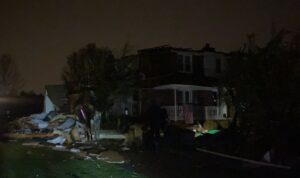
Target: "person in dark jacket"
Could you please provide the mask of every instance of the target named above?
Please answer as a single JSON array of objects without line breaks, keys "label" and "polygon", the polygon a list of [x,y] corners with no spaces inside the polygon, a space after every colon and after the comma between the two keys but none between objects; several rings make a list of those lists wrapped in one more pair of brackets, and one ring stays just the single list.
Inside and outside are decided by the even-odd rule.
[{"label": "person in dark jacket", "polygon": [[147,112],[148,120],[150,128],[149,134],[150,138],[151,141],[155,151],[157,151],[158,147],[158,143],[160,139],[160,130],[164,127],[165,121],[164,123],[165,118],[165,114],[163,110],[161,108],[157,101],[153,101]]},{"label": "person in dark jacket", "polygon": [[156,104],[152,104],[154,105],[150,106],[149,110],[150,126],[150,131],[152,136],[154,140],[157,140],[160,136],[161,120],[162,116],[161,118],[161,111],[160,107]]},{"label": "person in dark jacket", "polygon": [[88,99],[84,98],[79,104],[76,108],[76,113],[79,118],[79,121],[85,125],[85,131],[87,140],[90,141],[92,140],[91,125],[91,121],[94,115],[94,109],[92,105],[90,103]]}]

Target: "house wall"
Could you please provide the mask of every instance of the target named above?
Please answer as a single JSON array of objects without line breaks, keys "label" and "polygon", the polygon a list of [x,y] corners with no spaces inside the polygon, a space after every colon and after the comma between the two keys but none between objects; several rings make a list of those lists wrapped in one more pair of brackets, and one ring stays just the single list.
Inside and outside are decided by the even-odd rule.
[{"label": "house wall", "polygon": [[172,73],[175,71],[176,67],[176,54],[170,52],[170,50],[164,49],[158,49],[160,50],[156,50],[144,51],[139,53],[139,66],[140,70],[145,76],[145,78],[150,78],[154,77],[167,75]]},{"label": "house wall", "polygon": [[195,90],[197,91],[193,91],[193,103],[201,106],[214,106],[216,105],[216,101],[215,103],[213,96],[216,96],[213,92],[209,91],[205,91]]},{"label": "house wall", "polygon": [[[204,75],[208,77],[218,77],[222,75],[227,67],[226,56],[224,54],[220,53],[205,51],[207,52],[203,52],[204,60]],[[217,59],[220,59],[220,67],[221,71],[219,74],[216,70],[216,63]]]},{"label": "house wall", "polygon": [[[139,111],[141,113],[145,112],[151,103],[151,100],[158,98],[162,105],[170,106],[174,106],[174,90],[159,90],[153,91],[151,88],[158,86],[172,84],[194,85],[199,86],[215,86],[218,79],[225,70],[227,66],[226,55],[220,52],[216,52],[213,48],[198,50],[179,48],[175,48],[168,46],[162,46],[164,47],[151,48],[138,51],[140,72],[143,74],[143,80],[141,83],[142,92],[140,94]],[[194,106],[203,109],[203,106],[217,106],[217,102],[216,93],[209,91],[193,91],[191,95],[193,99],[190,104],[194,104]],[[180,66],[180,60],[179,55],[190,56],[192,64],[192,71],[181,70]],[[217,59],[220,59],[220,72],[217,71]]]},{"label": "house wall", "polygon": [[[148,49],[139,51],[139,65],[140,71],[143,75],[143,79],[149,82],[150,81],[152,87],[158,85],[169,83],[193,84],[197,84],[196,82],[200,80],[203,76],[203,59],[202,55],[198,52],[191,52],[187,51],[173,50],[170,48],[164,48],[160,49]],[[192,64],[192,72],[184,72],[179,70],[180,67],[178,61],[178,55],[190,56]]]},{"label": "house wall", "polygon": [[[184,75],[188,77],[199,78],[203,77],[204,71],[203,73],[204,68],[203,59],[203,54],[199,52],[191,51],[177,51],[173,50],[174,55],[172,56],[176,57],[176,69],[174,72],[178,73],[182,75]],[[178,58],[179,55],[186,56],[190,56],[191,60],[191,68],[192,68],[191,72],[183,72],[179,70],[180,68]]]},{"label": "house wall", "polygon": [[[170,89],[165,89],[163,90],[143,90],[142,93],[143,97],[144,95],[142,102],[144,106],[149,105],[153,100],[157,101],[162,105],[173,106],[174,104],[174,90]],[[216,106],[217,103],[214,101],[214,97],[212,97],[217,95],[215,93],[210,91],[209,91],[196,90],[192,91],[192,103],[189,104],[193,104],[201,106]],[[181,104],[176,103],[179,105]]]},{"label": "house wall", "polygon": [[[169,47],[163,48],[152,48],[139,51],[139,65],[140,71],[143,75],[144,80],[155,80],[152,86],[165,84],[169,83],[190,84],[199,85],[197,84],[206,85],[202,82],[205,77],[210,77],[217,78],[222,75],[226,68],[227,67],[226,56],[224,53],[212,51],[199,51],[173,48]],[[191,60],[191,71],[186,71],[182,70],[183,63],[178,56],[183,56],[183,60],[185,56],[190,56]],[[220,72],[217,71],[217,59],[221,60],[220,61]]]},{"label": "house wall", "polygon": [[158,102],[162,105],[174,105],[174,90],[159,90],[147,89],[143,89],[145,90],[140,90],[139,102],[139,110],[140,114],[143,113],[145,113],[152,103],[154,101]]},{"label": "house wall", "polygon": [[198,55],[193,55],[193,65],[194,73],[196,76],[203,77],[204,75],[204,56],[201,54],[196,54]]},{"label": "house wall", "polygon": [[49,97],[47,91],[45,92],[44,103],[44,112],[49,113],[50,111],[54,111],[55,109],[55,105],[54,104]]},{"label": "house wall", "polygon": [[154,93],[154,97],[157,98],[161,105],[174,105],[174,90],[156,90]]}]

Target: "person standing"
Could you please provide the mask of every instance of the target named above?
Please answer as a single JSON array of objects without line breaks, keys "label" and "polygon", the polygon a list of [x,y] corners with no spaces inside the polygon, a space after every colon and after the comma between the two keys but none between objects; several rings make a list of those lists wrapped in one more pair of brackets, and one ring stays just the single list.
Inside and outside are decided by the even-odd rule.
[{"label": "person standing", "polygon": [[76,107],[76,113],[79,118],[79,121],[85,125],[85,132],[87,140],[90,141],[92,140],[91,123],[91,119],[93,118],[94,114],[94,110],[93,106],[92,106],[87,98],[84,98],[82,102]]},{"label": "person standing", "polygon": [[102,113],[98,111],[95,111],[95,113],[93,118],[92,131],[93,136],[94,134],[94,139],[99,140],[100,138],[101,123]]},{"label": "person standing", "polygon": [[148,120],[150,127],[149,136],[151,137],[149,138],[152,146],[155,151],[159,150],[158,149],[158,145],[160,138],[160,129],[162,126],[162,111],[157,101],[153,101],[147,112]]}]

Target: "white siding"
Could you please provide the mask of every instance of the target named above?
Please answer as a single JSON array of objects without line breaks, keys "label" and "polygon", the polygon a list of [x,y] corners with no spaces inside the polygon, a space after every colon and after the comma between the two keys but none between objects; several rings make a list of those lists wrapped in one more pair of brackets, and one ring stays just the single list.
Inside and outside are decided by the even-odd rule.
[{"label": "white siding", "polygon": [[44,103],[44,112],[49,113],[50,111],[54,111],[55,109],[55,105],[54,104],[50,99],[48,95],[47,91],[45,92]]}]

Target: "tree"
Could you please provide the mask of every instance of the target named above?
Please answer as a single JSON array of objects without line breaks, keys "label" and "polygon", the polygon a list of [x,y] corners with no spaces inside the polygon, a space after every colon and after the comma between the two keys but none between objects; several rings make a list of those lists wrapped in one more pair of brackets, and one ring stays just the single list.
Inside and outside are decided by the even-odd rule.
[{"label": "tree", "polygon": [[23,83],[18,72],[18,69],[16,64],[10,55],[5,54],[0,57],[0,95],[16,95],[20,90],[23,86]]},{"label": "tree", "polygon": [[[288,157],[287,155],[298,154],[299,146],[293,145],[298,138],[300,125],[300,105],[299,103],[300,99],[298,91],[300,87],[300,42],[299,33],[293,35],[283,30],[271,36],[273,37],[262,48],[255,44],[254,38],[253,34],[248,36],[248,43],[241,49],[232,53],[228,61],[229,67],[221,85],[225,88],[222,93],[225,100],[233,105],[236,111],[230,128],[228,132],[231,138],[240,138],[236,147],[229,151],[254,159],[260,159],[265,152],[272,147],[280,159],[284,159]],[[257,145],[254,147],[249,145]]]},{"label": "tree", "polygon": [[95,105],[97,109],[103,112],[107,111],[111,107],[113,103],[113,96],[120,94],[128,94],[129,90],[134,84],[134,75],[133,66],[131,65],[133,58],[131,57],[126,57],[122,55],[120,58],[115,58],[112,52],[109,48],[97,48],[95,44],[88,44],[86,47],[79,50],[68,57],[67,64],[63,71],[63,78],[68,88],[71,93],[87,93],[87,91],[91,92],[95,94],[96,101]]},{"label": "tree", "polygon": [[[235,121],[239,120],[244,134],[248,136],[251,135],[264,137],[272,135],[275,136],[282,127],[286,129],[293,127],[299,122],[295,113],[299,108],[299,96],[297,91],[300,87],[300,77],[299,73],[300,61],[299,34],[288,36],[287,32],[283,30],[273,36],[271,40],[263,47],[259,47],[254,44],[253,35],[249,36],[249,42],[244,48],[232,53],[229,63],[229,70],[222,83],[226,86],[227,94],[231,96],[234,105],[236,109]],[[287,37],[291,37],[289,41]],[[233,121],[234,125],[237,123]]]},{"label": "tree", "polygon": [[130,55],[131,48],[132,48],[130,44],[129,43],[125,43],[121,51],[121,53],[119,57],[115,60],[115,71],[113,76],[113,80],[115,81],[116,90],[115,91],[115,95],[121,95],[125,96],[132,95],[134,91],[136,84],[138,80],[138,69],[137,56],[135,55]]}]

